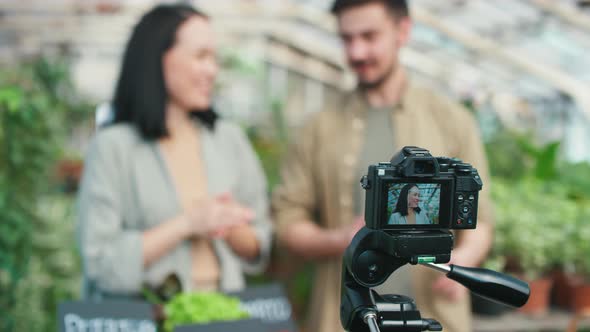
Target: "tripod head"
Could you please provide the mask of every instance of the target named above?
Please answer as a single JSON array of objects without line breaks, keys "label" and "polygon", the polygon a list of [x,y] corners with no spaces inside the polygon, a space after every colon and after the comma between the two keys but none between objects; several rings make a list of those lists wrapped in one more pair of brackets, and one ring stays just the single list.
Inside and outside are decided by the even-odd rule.
[{"label": "tripod head", "polygon": [[453,236],[448,230],[424,231],[410,231],[388,232],[364,227],[355,236],[346,250],[343,260],[342,290],[340,314],[341,322],[345,330],[354,332],[401,331],[441,331],[442,327],[437,321],[430,319],[423,319],[411,298],[398,295],[380,295],[370,288],[380,285],[397,269],[406,264],[421,264],[444,273],[447,277],[460,283],[475,293],[486,298],[512,306],[519,307],[525,304],[530,294],[529,286],[521,280],[487,269],[461,267],[456,265],[439,265],[449,262],[453,243]]}]

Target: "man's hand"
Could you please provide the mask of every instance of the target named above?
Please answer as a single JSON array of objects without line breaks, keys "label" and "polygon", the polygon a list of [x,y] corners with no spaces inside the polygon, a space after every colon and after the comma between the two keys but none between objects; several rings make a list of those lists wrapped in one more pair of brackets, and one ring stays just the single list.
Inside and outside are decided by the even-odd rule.
[{"label": "man's hand", "polygon": [[[467,267],[477,267],[485,258],[491,246],[493,235],[493,226],[489,223],[479,223],[477,229],[461,233],[456,249],[452,251],[450,263],[451,264]],[[433,291],[437,292],[452,301],[457,301],[467,296],[468,290],[460,284],[444,276],[442,276],[433,283]]]},{"label": "man's hand", "polygon": [[230,227],[219,234],[220,237],[227,242],[234,252],[240,256],[249,260],[253,260],[260,256],[260,245],[253,226],[250,224],[242,223]]},{"label": "man's hand", "polygon": [[365,226],[364,216],[358,216],[352,224],[344,227],[343,229],[346,245],[346,247],[350,244],[353,238],[360,229]]},{"label": "man's hand", "polygon": [[[432,287],[433,291],[445,297],[450,301],[455,302],[465,298],[468,294],[469,290],[457,282],[444,276],[440,276],[434,283]],[[475,266],[473,259],[470,259],[471,255],[467,252],[458,248],[452,252],[451,259],[449,263],[461,266],[470,267]]]},{"label": "man's hand", "polygon": [[445,276],[441,276],[435,281],[432,287],[433,291],[443,296],[452,302],[456,302],[467,297],[468,291],[465,287],[453,280],[449,279]]},{"label": "man's hand", "polygon": [[364,221],[362,217],[358,217],[351,223],[338,228],[328,229],[324,228],[311,221],[302,221],[289,224],[284,227],[279,233],[279,241],[295,254],[308,260],[340,259],[354,236],[364,225]]}]

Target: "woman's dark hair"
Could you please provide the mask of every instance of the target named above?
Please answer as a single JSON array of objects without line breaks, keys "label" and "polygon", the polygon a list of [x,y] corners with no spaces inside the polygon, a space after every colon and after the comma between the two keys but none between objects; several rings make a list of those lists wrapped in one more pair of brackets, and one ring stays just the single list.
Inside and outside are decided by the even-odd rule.
[{"label": "woman's dark hair", "polygon": [[[407,216],[408,214],[408,200],[407,198],[409,190],[413,187],[417,187],[418,188],[417,184],[413,183],[408,183],[401,189],[395,209],[393,213],[399,212],[402,216]],[[413,209],[419,214],[421,210],[420,207],[417,207]]]},{"label": "woman's dark hair", "polygon": [[135,27],[127,44],[113,101],[114,111],[114,123],[130,123],[135,125],[145,139],[157,139],[168,135],[165,119],[165,108],[168,96],[165,85],[162,62],[163,54],[172,47],[175,42],[177,31],[182,23],[192,16],[207,18],[206,15],[185,4],[175,4],[173,5],[158,5],[144,15]]}]

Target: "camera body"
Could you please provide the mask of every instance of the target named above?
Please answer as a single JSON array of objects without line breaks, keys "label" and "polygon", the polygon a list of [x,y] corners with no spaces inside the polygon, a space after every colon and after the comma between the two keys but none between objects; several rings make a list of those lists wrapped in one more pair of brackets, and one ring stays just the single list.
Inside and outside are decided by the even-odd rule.
[{"label": "camera body", "polygon": [[382,331],[442,331],[442,325],[434,319],[422,318],[413,300],[402,295],[380,295],[372,288],[382,284],[398,269],[407,264],[419,264],[444,273],[447,277],[460,283],[476,294],[501,303],[519,307],[526,303],[530,294],[530,286],[519,280],[487,269],[461,267],[453,264],[441,265],[449,262],[454,243],[453,229],[476,229],[478,195],[483,185],[476,169],[458,159],[443,157],[433,157],[428,150],[408,145],[395,155],[389,163],[381,163],[369,166],[368,174],[362,178],[361,185],[366,191],[365,226],[358,231],[346,249],[343,257],[341,293],[340,320],[345,330],[357,332]]},{"label": "camera body", "polygon": [[365,214],[366,226],[372,229],[390,231],[464,229],[475,229],[477,220],[478,193],[482,188],[482,181],[476,169],[469,164],[455,158],[441,157],[433,157],[428,150],[408,145],[395,155],[389,163],[381,163],[369,166],[368,174],[361,179],[361,185],[366,191]]}]

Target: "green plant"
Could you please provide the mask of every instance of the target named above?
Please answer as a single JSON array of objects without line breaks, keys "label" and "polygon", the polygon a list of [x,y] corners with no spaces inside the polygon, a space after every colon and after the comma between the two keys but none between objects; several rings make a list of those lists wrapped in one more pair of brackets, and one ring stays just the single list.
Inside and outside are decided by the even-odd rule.
[{"label": "green plant", "polygon": [[578,210],[576,205],[573,201],[566,199],[566,188],[558,182],[548,182],[529,177],[516,181],[504,181],[497,178],[494,182],[493,197],[496,204],[496,235],[493,253],[497,256],[505,256],[518,262],[517,268],[529,279],[537,278],[550,270],[555,265],[572,259],[575,252],[575,243],[572,238],[576,231],[576,221],[578,217]]},{"label": "green plant", "polygon": [[568,197],[581,204],[587,204],[590,200],[590,175],[590,164],[587,162],[579,162],[577,163],[564,163],[559,169],[559,181],[563,183],[568,189]]},{"label": "green plant", "polygon": [[280,181],[280,160],[284,152],[284,146],[271,138],[262,137],[256,130],[248,130],[249,138],[256,153],[262,165],[267,181],[269,194]]},{"label": "green plant", "polygon": [[588,262],[581,253],[586,252],[586,259],[590,255],[586,246],[587,241],[580,237],[588,234],[583,225],[588,205],[590,201],[590,181],[587,175],[590,171],[590,165],[586,163],[573,164],[559,160],[559,142],[553,142],[543,145],[535,144],[531,135],[516,134],[505,130],[497,134],[487,146],[490,168],[493,175],[492,193],[496,206],[496,225],[495,242],[490,259],[490,264],[500,262],[508,264],[507,268],[514,268],[515,263],[529,278],[538,276],[554,267],[575,264],[578,269],[585,269],[583,262]]},{"label": "green plant", "polygon": [[273,126],[272,134],[268,135],[268,132],[265,136],[261,131],[261,128],[253,126],[247,129],[248,136],[262,164],[268,184],[268,188],[269,194],[280,181],[280,170],[281,160],[288,146],[288,132],[286,120],[283,112],[284,106],[282,102],[276,100],[271,103],[271,118]]},{"label": "green plant", "polygon": [[[79,284],[73,284],[71,277],[79,274],[73,246],[73,231],[68,212],[71,205],[71,198],[64,197],[56,190],[58,186],[53,180],[53,167],[62,154],[62,147],[68,134],[66,125],[81,114],[85,108],[71,97],[72,90],[67,77],[67,62],[40,59],[28,63],[0,70],[0,221],[0,300],[0,331],[47,331],[55,328],[56,301],[72,297]],[[59,196],[64,198],[59,208],[54,208]]]},{"label": "green plant", "polygon": [[529,157],[529,161],[532,167],[532,175],[536,178],[542,180],[552,180],[557,178],[558,158],[560,143],[559,141],[550,142],[539,147],[533,143],[530,137],[526,136],[517,137],[517,142],[524,153],[525,157]]},{"label": "green plant", "polygon": [[14,318],[9,314],[16,303],[16,291],[19,280],[26,275],[31,252],[32,222],[40,219],[35,207],[31,205],[39,194],[47,190],[46,181],[39,181],[38,177],[47,177],[46,161],[52,159],[56,152],[56,145],[45,137],[50,135],[52,123],[47,114],[49,103],[48,99],[35,96],[35,83],[27,80],[17,85],[11,83],[12,77],[5,75],[0,92],[0,114],[1,118],[0,141],[2,161],[0,165],[0,217],[3,221],[0,225],[0,263],[3,276],[0,287],[2,295],[0,307],[2,330],[10,330],[14,328]]},{"label": "green plant", "polygon": [[494,135],[486,144],[486,153],[488,160],[491,174],[495,177],[506,179],[519,179],[527,174],[529,167],[526,165],[529,164],[527,156],[519,145],[518,140],[522,139],[522,135],[508,130],[501,130]]},{"label": "green plant", "polygon": [[585,278],[587,282],[590,282],[590,227],[588,227],[588,222],[590,219],[590,204],[586,202],[581,208],[575,227],[574,225],[575,230],[570,241],[574,243],[573,247],[574,247],[571,261],[576,273]]},{"label": "green plant", "polygon": [[28,272],[19,283],[16,290],[17,298],[16,306],[13,311],[16,319],[15,331],[50,331],[55,329],[57,306],[61,301],[74,299],[78,297],[81,283],[80,262],[75,246],[75,235],[73,217],[73,197],[61,194],[45,195],[39,199],[39,211],[43,211],[43,216],[33,226],[34,231],[32,235],[32,250],[29,262]]},{"label": "green plant", "polygon": [[176,325],[197,324],[202,324],[217,321],[223,321],[244,319],[249,317],[248,313],[241,309],[239,299],[218,293],[204,293],[182,293],[175,296],[164,306],[164,310],[166,318],[164,325],[165,331],[172,331]]}]

